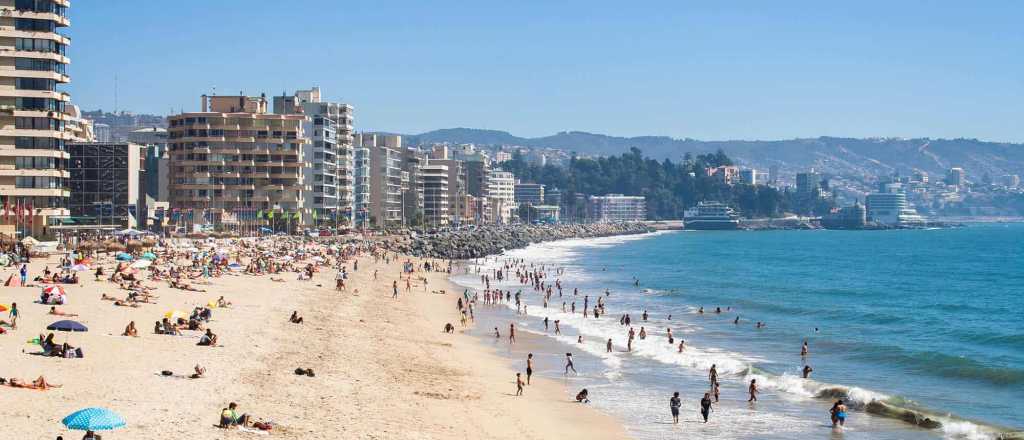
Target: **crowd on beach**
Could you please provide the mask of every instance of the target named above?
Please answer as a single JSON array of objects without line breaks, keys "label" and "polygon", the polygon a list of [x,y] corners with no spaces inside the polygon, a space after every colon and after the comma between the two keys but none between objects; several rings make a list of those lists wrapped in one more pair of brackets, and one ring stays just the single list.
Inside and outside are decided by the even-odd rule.
[{"label": "crowd on beach", "polygon": [[[18,267],[17,276],[12,276],[7,285],[41,288],[38,304],[50,305],[47,313],[61,320],[30,341],[36,350],[25,350],[26,354],[48,357],[81,358],[87,355],[87,347],[72,346],[69,338],[57,338],[55,331],[87,331],[86,327],[75,320],[79,315],[62,309],[68,299],[64,289],[80,283],[79,273],[89,271],[103,287],[98,293],[100,301],[108,301],[115,307],[154,308],[153,334],[197,338],[196,346],[214,348],[222,344],[222,336],[211,327],[215,314],[232,312],[233,303],[223,294],[214,299],[202,300],[188,313],[176,310],[160,313],[157,308],[163,302],[155,290],[161,285],[187,293],[201,295],[220,277],[268,277],[272,282],[311,281],[321,271],[336,271],[336,289],[344,291],[349,269],[358,270],[357,256],[390,261],[399,258],[378,241],[341,238],[315,241],[297,237],[275,236],[260,238],[191,240],[187,239],[154,240],[152,245],[126,252],[99,252],[89,249],[69,249],[64,251],[53,269],[47,264],[40,273],[30,273],[30,254],[23,249],[0,252],[0,262],[6,267]],[[275,424],[269,417],[259,417],[240,412],[238,402],[229,402],[221,411],[216,425],[222,428],[255,431],[271,431]],[[34,380],[0,377],[0,385],[9,387],[48,390],[62,387],[42,375]],[[19,319],[24,311],[14,302],[0,307],[6,316],[0,322],[0,334],[19,331]],[[167,370],[158,373],[163,376],[200,379],[215,373],[197,362],[190,373],[183,375]],[[118,335],[136,339],[141,331],[135,321],[129,321]],[[287,320],[293,324],[304,324],[304,319],[296,309]],[[405,281],[409,290],[413,269],[409,265]],[[441,269],[428,263],[427,269]],[[312,369],[302,373],[313,377]],[[86,438],[100,438],[89,432]]]},{"label": "crowd on beach", "polygon": [[[587,319],[608,319],[608,303],[612,297],[609,289],[591,299],[591,295],[581,293],[577,287],[570,290],[561,280],[565,273],[564,269],[535,264],[523,259],[490,257],[491,269],[481,269],[486,261],[476,261],[475,270],[484,289],[471,293],[468,288],[456,303],[464,316],[472,317],[474,303],[495,306],[515,306],[516,315],[527,316],[526,294],[531,291],[545,309],[554,308],[564,313],[578,314]],[[619,324],[624,327],[621,346],[625,352],[632,352],[636,344],[649,343],[646,324],[651,317],[645,309],[638,324],[628,312],[618,315]],[[701,422],[707,423],[715,405],[720,401],[722,376],[714,363],[707,372],[708,388],[698,399],[698,412]],[[516,396],[522,396],[534,372],[534,353],[527,353],[525,371],[515,373]],[[838,398],[827,411],[833,428],[840,428],[845,425],[849,410],[848,404]],[[686,353],[686,340],[674,338],[671,327],[665,327],[663,341],[653,343],[666,343],[680,354]],[[669,398],[669,412],[674,423],[678,423],[683,402],[678,391]],[[814,370],[807,362],[810,351],[808,343],[805,339],[798,354],[803,362],[802,379],[808,379]],[[542,320],[544,332],[562,336],[561,321],[544,316]],[[755,405],[761,391],[754,377],[746,386],[748,404]],[[571,351],[565,354],[564,374],[577,374]],[[516,344],[516,328],[513,322],[508,325],[507,340],[509,344]],[[590,401],[590,391],[583,389],[575,396],[578,402],[585,403]],[[733,312],[731,307],[714,307],[710,314],[721,315]],[[608,353],[615,351],[615,341],[609,337],[604,343]],[[515,290],[497,288],[499,282],[503,285],[516,284],[522,287]],[[501,330],[495,326],[493,334],[496,339],[502,339]],[[766,322],[758,321],[754,325],[757,330],[767,327]],[[737,314],[731,322],[740,326],[740,318]],[[578,334],[577,343],[584,344],[584,335]],[[634,286],[640,286],[640,279],[633,278]],[[702,315],[706,312],[701,306],[696,313]],[[667,315],[665,321],[672,321],[672,315]]]}]

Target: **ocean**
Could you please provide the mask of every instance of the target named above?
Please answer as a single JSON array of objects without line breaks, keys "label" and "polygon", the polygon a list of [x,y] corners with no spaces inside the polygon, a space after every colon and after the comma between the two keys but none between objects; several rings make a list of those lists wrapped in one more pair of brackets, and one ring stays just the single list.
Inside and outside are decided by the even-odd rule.
[{"label": "ocean", "polygon": [[[514,301],[503,306],[476,306],[478,324],[474,333],[492,342],[499,353],[509,350],[493,338],[493,326],[506,330],[513,321],[520,330],[541,336],[547,345],[537,353],[539,374],[565,380],[571,389],[588,388],[594,406],[619,418],[638,439],[656,439],[682,432],[717,438],[834,438],[827,412],[837,395],[850,403],[852,410],[841,436],[846,439],[991,438],[999,430],[1024,430],[1024,416],[1013,402],[1024,394],[1024,224],[972,224],[951,229],[871,231],[683,231],[544,243],[476,262],[469,270],[489,273],[508,258],[520,258],[548,272],[547,284],[562,280],[562,297],[556,290],[547,309],[542,306],[542,294],[513,280],[491,285],[504,290],[522,290],[527,314],[516,314]],[[698,422],[697,405],[708,388],[707,372],[713,363],[721,375],[721,399],[707,424]],[[867,410],[870,402],[884,402],[887,408],[908,411],[942,422],[942,428],[927,429]],[[560,311],[563,301],[581,308],[586,294],[592,307],[607,288],[606,315],[596,319]],[[625,351],[627,328],[619,322],[628,313],[637,332],[642,325],[649,336]],[[672,426],[667,402],[675,390],[683,397],[683,421]],[[564,352],[574,352],[580,375],[562,376]],[[483,293],[478,273],[456,275],[452,280]],[[748,405],[746,388],[756,378],[762,393],[757,403]],[[543,330],[543,317],[561,320],[562,336]],[[667,341],[668,329],[687,346],[682,353]],[[814,368],[809,380],[800,377],[804,364]],[[614,352],[605,353],[606,339],[613,338]],[[802,342],[808,342],[809,355],[800,357]],[[508,358],[511,364],[521,367],[522,359]]]}]

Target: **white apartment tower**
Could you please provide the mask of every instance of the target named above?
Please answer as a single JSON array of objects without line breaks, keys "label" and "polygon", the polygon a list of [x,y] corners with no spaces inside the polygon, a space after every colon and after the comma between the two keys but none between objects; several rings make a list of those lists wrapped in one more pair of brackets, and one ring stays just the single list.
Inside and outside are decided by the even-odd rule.
[{"label": "white apartment tower", "polygon": [[342,103],[323,102],[319,86],[306,90],[297,90],[294,95],[284,95],[274,98],[274,114],[303,114],[308,116],[303,130],[312,141],[304,146],[304,155],[310,166],[303,169],[303,182],[312,190],[304,201],[303,224],[330,227],[352,227],[355,208],[354,177],[355,155],[353,144],[353,106]]},{"label": "white apartment tower", "polygon": [[[0,7],[4,12],[0,18],[0,126],[0,205],[4,210],[0,216],[0,233],[7,235],[32,236],[49,235],[48,225],[54,224],[69,214],[67,207],[69,195],[66,182],[70,177],[65,165],[69,158],[65,148],[65,142],[84,140],[66,127],[70,118],[70,95],[57,89],[71,80],[66,72],[70,61],[65,53],[71,40],[58,31],[71,25],[66,15],[70,0],[0,0]],[[73,121],[72,128],[80,128]]]}]

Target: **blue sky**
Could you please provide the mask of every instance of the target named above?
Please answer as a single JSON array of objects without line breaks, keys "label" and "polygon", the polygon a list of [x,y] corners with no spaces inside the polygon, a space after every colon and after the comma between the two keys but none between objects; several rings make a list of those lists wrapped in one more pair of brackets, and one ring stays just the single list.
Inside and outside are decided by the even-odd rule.
[{"label": "blue sky", "polygon": [[510,1],[342,1],[186,0],[175,2],[137,0],[73,0],[70,13],[72,97],[84,109],[112,109],[114,76],[119,76],[119,109],[167,115],[172,110],[198,111],[199,95],[215,90],[220,94],[273,94],[319,85],[327,97],[355,105],[357,129],[417,133],[437,128],[466,127],[506,130],[521,136],[542,136],[569,129],[624,136],[664,135],[702,139],[772,139],[819,136],[973,137],[1001,141],[1024,141],[1024,1],[880,1],[832,2],[812,1]]}]

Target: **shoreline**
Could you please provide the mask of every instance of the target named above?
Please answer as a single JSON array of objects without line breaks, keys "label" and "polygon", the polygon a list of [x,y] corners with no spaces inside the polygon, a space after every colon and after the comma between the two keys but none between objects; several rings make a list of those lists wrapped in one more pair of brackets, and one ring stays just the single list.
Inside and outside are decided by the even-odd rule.
[{"label": "shoreline", "polygon": [[[989,438],[1010,440],[1024,437],[1024,432],[1016,431],[1012,428],[961,417],[935,410],[913,406],[909,407],[895,404],[886,400],[873,400],[862,404],[861,410],[875,417],[880,417],[888,423],[904,422],[907,430],[921,429],[942,437],[944,431],[949,434],[944,425],[953,425],[949,428],[955,430],[964,429],[959,425],[972,424],[986,432]],[[814,382],[812,383],[819,386],[821,392],[813,397],[824,402],[831,398],[840,397],[849,398],[852,386]],[[540,343],[549,351],[558,351],[562,349],[572,349],[573,345],[564,341],[548,340],[544,336],[551,336],[544,332],[534,334],[529,330],[522,332],[545,340]],[[510,289],[514,291],[518,288],[523,289],[524,293],[529,292],[529,285],[500,284],[496,287],[503,290]],[[489,313],[498,314],[506,307],[512,307],[511,313],[515,313],[514,306],[502,304],[496,309],[487,308]],[[746,374],[756,377],[767,373],[754,369]],[[523,316],[511,315],[503,318],[521,322]],[[541,318],[531,313],[526,319],[531,322]],[[530,311],[539,310],[540,304],[530,303]],[[466,287],[472,289],[482,289],[469,283]],[[503,255],[491,256],[496,261],[500,261]],[[537,263],[527,257],[525,264]],[[563,320],[563,330],[567,324]],[[483,335],[477,336],[481,338],[487,338]],[[617,315],[613,312],[612,317]]]}]

